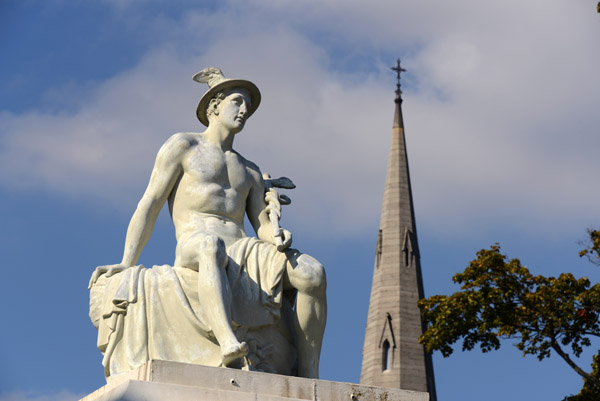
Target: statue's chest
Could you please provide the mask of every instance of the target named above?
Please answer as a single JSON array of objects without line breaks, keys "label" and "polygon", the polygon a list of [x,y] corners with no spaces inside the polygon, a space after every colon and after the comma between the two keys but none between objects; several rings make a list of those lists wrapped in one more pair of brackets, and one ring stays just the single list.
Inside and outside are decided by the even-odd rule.
[{"label": "statue's chest", "polygon": [[246,168],[242,163],[239,156],[232,152],[225,153],[210,148],[200,150],[189,155],[184,164],[184,174],[186,174],[200,185],[203,183],[208,184],[217,184],[221,186],[225,189],[231,188],[240,189],[245,186],[248,180]]}]

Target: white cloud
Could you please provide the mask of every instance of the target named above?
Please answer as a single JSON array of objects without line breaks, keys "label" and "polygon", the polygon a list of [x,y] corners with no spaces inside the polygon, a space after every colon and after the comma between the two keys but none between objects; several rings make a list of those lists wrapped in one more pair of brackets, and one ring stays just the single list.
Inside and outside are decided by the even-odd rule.
[{"label": "white cloud", "polygon": [[[273,175],[289,175],[300,187],[289,195],[295,202],[288,214],[291,224],[311,225],[324,235],[353,232],[374,226],[378,220],[393,110],[393,78],[382,58],[393,51],[404,54],[403,65],[410,69],[404,88],[404,110],[414,192],[420,224],[441,230],[465,230],[500,223],[509,215],[516,226],[554,229],[568,225],[580,230],[582,224],[600,216],[595,203],[600,191],[594,184],[598,168],[600,83],[596,78],[600,65],[597,43],[599,28],[594,10],[583,2],[515,2],[492,3],[464,0],[455,2],[303,2],[251,2],[244,6],[232,3],[213,13],[190,12],[178,23],[162,20],[165,38],[133,68],[95,86],[79,109],[69,114],[46,114],[34,111],[18,115],[3,113],[0,125],[0,180],[6,185],[44,186],[67,195],[107,201],[129,211],[145,186],[157,148],[172,132],[201,129],[194,117],[195,104],[204,89],[189,78],[196,71],[210,65],[221,67],[225,75],[253,79],[263,92],[263,104],[237,140],[237,149]],[[368,74],[331,68],[338,54],[352,58],[362,54],[371,55],[379,70]]]}]

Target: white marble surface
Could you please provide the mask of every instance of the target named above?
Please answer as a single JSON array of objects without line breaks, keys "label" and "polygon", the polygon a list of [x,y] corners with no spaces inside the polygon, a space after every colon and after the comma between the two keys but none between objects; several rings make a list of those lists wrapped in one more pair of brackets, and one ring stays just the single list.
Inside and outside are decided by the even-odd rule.
[{"label": "white marble surface", "polygon": [[254,372],[248,372],[231,369],[218,369],[209,367],[162,361],[150,361],[139,368],[126,374],[85,397],[80,401],[155,400],[186,401],[210,400],[235,401],[257,400],[264,401],[278,400],[375,401],[429,401],[428,393],[368,386],[322,380],[301,378]]},{"label": "white marble surface", "polygon": [[[260,94],[254,84],[245,80],[225,79],[219,69],[208,68],[195,75],[195,81],[209,83],[209,89],[199,103],[205,107],[198,117],[209,127],[202,133],[178,133],[170,137],[160,149],[147,188],[130,221],[121,263],[97,267],[90,281],[90,317],[99,331],[98,346],[104,355],[105,376],[109,377],[130,370],[151,359],[160,359],[217,366],[229,366],[316,378],[326,316],[326,281],[323,266],[313,258],[290,247],[292,240],[291,232],[280,227],[281,199],[275,188],[293,188],[290,179],[265,179],[258,166],[245,158],[233,148],[233,142],[260,101]],[[136,265],[140,255],[150,237],[158,215],[166,202],[169,206],[177,238],[174,266],[156,266],[150,269]],[[249,238],[244,227],[246,215],[258,238]]]}]

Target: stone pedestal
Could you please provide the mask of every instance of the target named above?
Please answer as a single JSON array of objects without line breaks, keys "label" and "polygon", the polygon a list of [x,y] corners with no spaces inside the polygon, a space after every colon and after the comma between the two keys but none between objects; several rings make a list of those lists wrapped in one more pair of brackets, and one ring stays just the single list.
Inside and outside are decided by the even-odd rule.
[{"label": "stone pedestal", "polygon": [[298,401],[303,400],[322,401],[429,401],[428,393],[422,392],[366,386],[356,384],[335,382],[229,369],[155,360],[151,361],[132,371],[111,379],[108,384],[85,397],[81,401],[228,401]]}]

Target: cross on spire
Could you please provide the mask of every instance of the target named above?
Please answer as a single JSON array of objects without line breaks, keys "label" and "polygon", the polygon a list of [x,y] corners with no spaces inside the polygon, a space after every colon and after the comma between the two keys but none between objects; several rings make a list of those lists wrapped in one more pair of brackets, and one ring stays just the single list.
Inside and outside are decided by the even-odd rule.
[{"label": "cross on spire", "polygon": [[401,101],[401,94],[402,94],[400,81],[401,79],[401,73],[406,71],[405,69],[401,67],[401,62],[399,58],[397,60],[397,65],[393,67],[391,67],[391,70],[395,71],[397,74],[397,87],[395,93],[396,91],[396,99],[400,99]]}]

